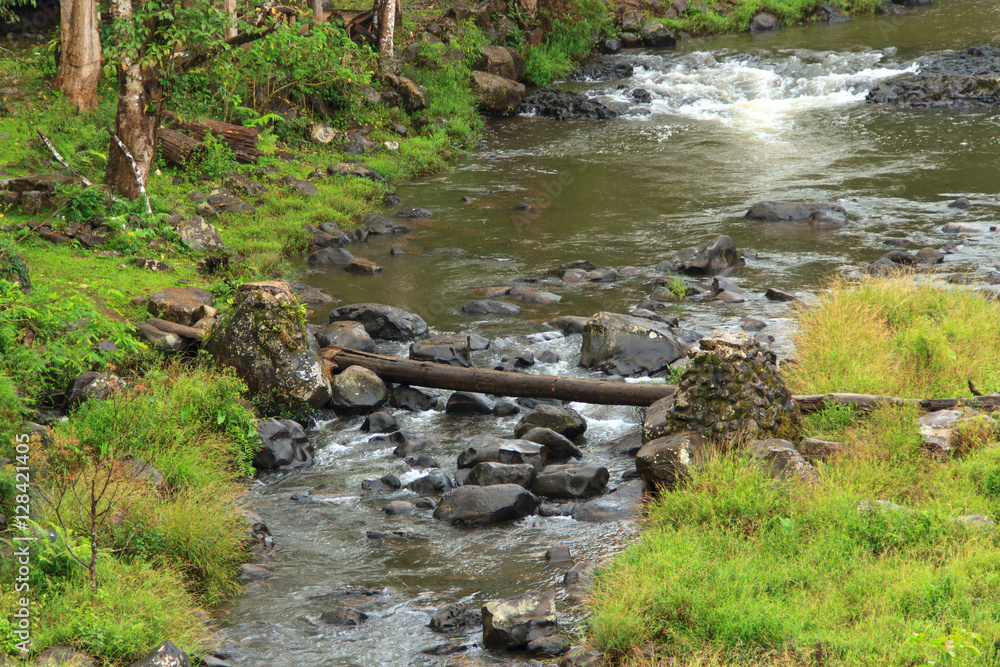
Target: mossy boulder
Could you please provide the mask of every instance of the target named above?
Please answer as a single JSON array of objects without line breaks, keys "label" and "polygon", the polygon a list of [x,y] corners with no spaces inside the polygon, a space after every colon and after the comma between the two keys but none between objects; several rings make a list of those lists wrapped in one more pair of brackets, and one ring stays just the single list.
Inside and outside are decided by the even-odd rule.
[{"label": "mossy boulder", "polygon": [[322,407],[330,397],[330,384],[314,341],[310,338],[305,325],[305,310],[284,280],[240,284],[234,297],[232,313],[217,326],[205,346],[221,365],[231,367],[246,384],[252,394],[266,396],[273,405]]},{"label": "mossy boulder", "polygon": [[796,443],[801,439],[802,416],[799,409],[778,371],[774,353],[763,350],[755,340],[746,334],[716,334],[703,338],[680,382],[672,404],[665,412],[662,430],[658,429],[657,436],[673,433],[695,432],[712,441],[728,444],[755,439],[778,438]]},{"label": "mossy boulder", "polygon": [[388,398],[388,389],[382,380],[373,372],[359,366],[350,366],[341,373],[333,377],[331,384],[331,394],[330,406],[335,410],[350,412],[372,412],[385,404]]}]

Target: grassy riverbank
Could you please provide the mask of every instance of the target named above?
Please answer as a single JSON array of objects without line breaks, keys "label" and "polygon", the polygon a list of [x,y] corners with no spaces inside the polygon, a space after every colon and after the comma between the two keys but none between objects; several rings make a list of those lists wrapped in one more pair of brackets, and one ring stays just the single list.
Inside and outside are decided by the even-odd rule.
[{"label": "grassy riverbank", "polygon": [[[806,22],[812,19],[815,11],[820,3],[813,0],[706,0],[687,3],[688,9],[676,16],[665,15],[671,8],[671,3],[663,2],[663,10],[649,12],[650,16],[663,15],[663,22],[670,28],[698,36],[744,32],[749,30],[753,17],[762,12],[769,13],[776,17],[782,26],[789,26]],[[854,16],[877,13],[881,0],[832,0],[828,3],[848,16]]]},{"label": "grassy riverbank", "polygon": [[[613,657],[628,665],[891,665],[901,667],[922,664],[994,665],[1000,657],[1000,620],[997,533],[957,521],[959,516],[981,514],[1000,519],[1000,453],[993,430],[975,423],[959,432],[956,455],[944,461],[927,457],[916,426],[916,408],[888,407],[866,414],[835,407],[806,418],[806,435],[846,443],[850,451],[819,467],[819,481],[811,485],[775,481],[753,469],[741,455],[714,457],[682,488],[651,504],[642,537],[602,572],[593,591],[592,639]],[[992,392],[997,386],[1000,356],[988,341],[1000,330],[1000,307],[969,290],[926,287],[907,279],[838,285],[818,305],[799,314],[798,361],[784,372],[794,393],[871,392],[916,397],[968,396],[968,379]],[[955,663],[943,662],[941,643],[957,628],[952,644],[959,657]],[[895,503],[882,511],[858,511],[875,500]]]}]

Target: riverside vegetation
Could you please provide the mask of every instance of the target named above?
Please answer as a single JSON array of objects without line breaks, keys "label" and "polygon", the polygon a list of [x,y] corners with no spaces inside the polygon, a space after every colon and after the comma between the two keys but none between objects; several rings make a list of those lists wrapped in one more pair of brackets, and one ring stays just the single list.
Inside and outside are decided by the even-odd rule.
[{"label": "riverside vegetation", "polygon": [[[336,146],[316,146],[303,138],[316,113],[311,104],[318,90],[329,108],[327,122],[339,131],[366,126],[374,142],[397,141],[400,148],[364,156],[364,162],[392,182],[439,169],[472,144],[483,129],[468,75],[487,37],[478,26],[459,22],[458,59],[440,59],[435,69],[407,65],[403,72],[426,89],[430,107],[417,113],[365,101],[363,86],[377,82],[380,71],[373,53],[345,39],[341,25],[323,24],[302,35],[289,26],[242,50],[236,49],[172,82],[171,111],[259,126],[262,157],[254,167],[239,164],[224,143],[208,140],[200,153],[182,169],[160,162],[148,185],[154,215],[144,215],[141,202],[111,201],[98,190],[69,187],[56,192],[57,209],[44,215],[56,231],[100,216],[119,228],[99,255],[74,244],[52,245],[22,227],[32,218],[13,209],[0,211],[0,456],[14,459],[13,441],[25,421],[51,421],[49,427],[32,430],[33,531],[41,537],[32,553],[33,655],[55,645],[71,645],[107,664],[129,664],[167,638],[189,653],[200,654],[212,647],[211,628],[197,611],[239,591],[239,566],[250,556],[240,490],[252,470],[258,408],[247,401],[245,384],[204,357],[171,362],[138,341],[129,322],[145,320],[145,306],[132,300],[165,287],[201,283],[225,303],[240,282],[289,275],[292,259],[310,245],[302,224],[332,221],[348,229],[382,204],[386,186],[364,179],[334,177],[317,183],[319,195],[311,198],[280,189],[264,198],[254,213],[229,213],[218,225],[229,264],[211,277],[199,274],[195,263],[206,256],[187,247],[161,218],[183,204],[189,189],[217,185],[230,174],[303,177],[314,168],[349,157]],[[51,157],[33,133],[43,129],[62,155],[89,180],[101,180],[117,95],[110,77],[101,78],[98,108],[81,114],[50,88],[55,37],[5,41],[0,48],[0,80],[16,90],[0,100],[0,165],[14,175],[52,168]],[[602,3],[582,1],[541,7],[540,23],[547,30],[541,44],[529,43],[527,27],[519,24],[502,39],[525,54],[527,79],[542,85],[567,74],[590,51],[595,33],[614,28],[612,13]],[[788,23],[806,19],[817,4],[798,0],[705,3],[683,16],[664,18],[669,26],[695,34],[746,29],[753,14],[769,10]],[[70,411],[68,421],[55,421],[51,396],[63,392],[75,376],[90,370],[115,372],[129,385],[106,400],[84,402]],[[5,557],[0,567],[0,643],[10,656],[17,655],[11,615],[19,597],[12,588],[14,561]],[[10,465],[0,470],[0,513],[12,518],[18,483]],[[595,638],[614,651],[629,654],[627,633],[615,639],[595,621]],[[405,17],[401,35],[417,32],[435,13],[425,7]],[[152,255],[174,266],[170,273],[155,273],[134,266],[129,260]],[[151,464],[160,477],[149,479],[128,465],[129,456]],[[261,81],[280,91],[283,107],[258,96]],[[874,2],[834,2],[846,11],[873,11]],[[444,54],[442,45],[423,47],[429,58]],[[401,138],[392,125],[408,125],[413,131]],[[719,485],[729,464],[719,463]],[[656,637],[641,636],[636,646]]]},{"label": "riverside vegetation", "polygon": [[[947,461],[929,457],[922,448],[914,408],[887,406],[866,414],[838,406],[805,417],[805,435],[848,443],[849,452],[822,465],[817,482],[778,482],[755,470],[738,454],[712,457],[683,488],[662,495],[649,507],[642,537],[602,571],[593,590],[590,626],[596,644],[628,665],[993,665],[1000,655],[998,616],[997,534],[955,521],[959,515],[981,514],[995,518],[1000,510],[1000,456],[993,427],[961,429],[959,453]],[[790,388],[797,393],[858,392],[913,397],[967,396],[967,382],[994,389],[1000,373],[1000,352],[983,341],[1000,331],[1000,306],[968,290],[921,285],[910,278],[835,283],[819,304],[800,313],[796,363],[785,367]],[[863,503],[890,501],[893,511],[865,512]]]}]

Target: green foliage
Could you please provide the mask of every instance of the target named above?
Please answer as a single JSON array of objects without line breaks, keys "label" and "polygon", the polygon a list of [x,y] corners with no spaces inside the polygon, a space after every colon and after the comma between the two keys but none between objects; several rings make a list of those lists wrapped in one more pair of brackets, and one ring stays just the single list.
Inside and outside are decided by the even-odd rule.
[{"label": "green foliage", "polygon": [[12,243],[6,239],[0,238],[0,280],[15,282],[25,291],[31,289],[31,284],[28,266],[16,251]]},{"label": "green foliage", "polygon": [[[23,402],[13,381],[8,377],[0,374],[0,457],[12,458],[13,449],[12,447],[13,437],[18,434],[16,430],[22,421],[21,417],[24,410]],[[3,499],[3,494],[0,492],[0,503]]]},{"label": "green foliage", "polygon": [[[697,4],[691,4],[689,9],[678,17],[661,19],[664,24],[675,30],[682,30],[695,35],[734,33],[747,31],[754,16],[761,12],[767,12],[776,16],[783,25],[792,25],[810,20],[818,4],[815,0],[705,0]],[[829,3],[849,15],[870,14],[878,10],[879,0],[833,0]]]},{"label": "green foliage", "polygon": [[190,590],[197,595],[201,604],[214,605],[239,591],[239,565],[246,560],[246,550],[243,542],[246,523],[226,491],[214,486],[183,491],[165,501],[139,502],[114,529],[115,546],[130,557],[165,563],[171,569],[182,574]]},{"label": "green foliage", "polygon": [[925,647],[926,652],[932,654],[921,667],[945,667],[964,664],[964,656],[972,657],[981,655],[980,647],[983,643],[983,636],[955,626],[949,634],[933,636],[926,633],[914,633],[906,640]]},{"label": "green foliage", "polygon": [[[612,15],[606,5],[600,0],[579,0],[570,5],[569,15],[551,16],[551,29],[540,46],[525,46],[526,79],[535,85],[546,85],[569,74],[576,67],[576,61],[582,60],[591,51],[596,37],[610,28]],[[544,19],[547,12],[539,11]]]},{"label": "green foliage", "polygon": [[220,181],[226,177],[240,170],[240,166],[229,145],[210,132],[205,134],[202,144],[197,148],[186,165],[187,173],[193,178],[201,177],[209,180]]},{"label": "green foliage", "polygon": [[298,34],[299,24],[284,23],[270,34],[249,44],[246,49],[233,49],[214,58],[210,68],[185,74],[177,83],[180,96],[188,99],[188,109],[203,114],[205,106],[217,107],[225,119],[245,117],[247,108],[264,118],[282,102],[312,108],[314,98],[321,100],[333,111],[350,108],[352,94],[358,86],[369,82],[374,62],[371,52],[361,48],[349,39],[343,26],[333,22],[311,26],[307,34]]},{"label": "green foliage", "polygon": [[58,188],[57,195],[61,215],[69,222],[88,222],[95,216],[107,213],[108,195],[96,187],[86,188],[79,184],[74,184],[69,186]]},{"label": "green foliage", "polygon": [[[25,295],[16,283],[0,279],[0,373],[6,373],[30,400],[52,388],[64,389],[73,377],[86,370],[101,369],[144,351],[146,347],[133,336],[131,325],[108,315],[83,293],[73,291],[53,281],[35,287],[30,294]],[[106,339],[115,343],[118,349],[109,353],[96,348],[96,343]],[[108,297],[122,296],[117,290],[100,290]]]},{"label": "green foliage", "polygon": [[246,386],[229,371],[200,367],[181,372],[179,368],[169,367],[165,371],[147,373],[140,388],[122,399],[86,402],[75,412],[73,420],[64,426],[83,449],[100,452],[102,456],[113,452],[133,454],[157,468],[172,487],[179,488],[200,488],[232,479],[234,475],[252,476],[252,459],[259,444],[253,415],[240,401]]},{"label": "green foliage", "polygon": [[37,605],[32,637],[33,650],[40,651],[55,645],[72,645],[111,663],[128,664],[141,658],[167,638],[183,650],[196,656],[211,647],[209,632],[200,617],[196,600],[186,589],[181,576],[163,565],[156,566],[143,560],[121,561],[105,556],[99,562],[99,575],[103,585],[93,592],[81,574],[72,575],[59,595],[54,595]]},{"label": "green foliage", "polygon": [[861,416],[851,405],[834,404],[818,412],[803,416],[808,431],[818,437],[831,436],[857,423]]}]

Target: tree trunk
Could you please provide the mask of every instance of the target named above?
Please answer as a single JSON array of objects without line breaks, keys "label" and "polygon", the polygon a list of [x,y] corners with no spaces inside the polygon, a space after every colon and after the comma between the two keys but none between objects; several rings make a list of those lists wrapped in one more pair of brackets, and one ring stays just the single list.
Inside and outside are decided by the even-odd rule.
[{"label": "tree trunk", "polygon": [[[134,62],[138,54],[132,53],[124,57],[118,70],[118,103],[115,120],[114,132],[131,155],[135,163],[134,169],[126,154],[113,136],[110,143],[105,181],[114,191],[130,199],[139,198],[146,183],[155,153],[156,138],[163,102],[163,91],[161,77],[156,69],[142,69]],[[125,28],[131,23],[133,14],[132,0],[113,0],[112,11],[116,24]]]},{"label": "tree trunk", "polygon": [[200,145],[199,142],[179,132],[161,127],[158,133],[157,151],[168,163],[178,166],[184,166]]},{"label": "tree trunk", "polygon": [[353,364],[367,368],[386,381],[426,387],[530,398],[551,398],[589,403],[615,405],[648,406],[660,399],[673,394],[677,387],[666,384],[634,384],[499,371],[464,368],[430,362],[408,360],[334,347],[322,349],[322,357],[340,372]]},{"label": "tree trunk", "polygon": [[229,19],[229,23],[227,23],[225,38],[230,39],[237,37],[238,33],[236,26],[236,0],[224,0],[224,10]]},{"label": "tree trunk", "polygon": [[60,65],[55,84],[81,111],[95,107],[97,103],[96,90],[101,67],[101,47],[98,29],[98,18],[95,0],[60,0]]},{"label": "tree trunk", "polygon": [[381,0],[381,5],[378,12],[379,26],[379,54],[381,59],[390,60],[394,57],[394,32],[396,20],[396,0]]},{"label": "tree trunk", "polygon": [[323,10],[323,0],[310,0],[310,4],[313,14],[313,18],[316,23],[322,23],[325,19],[325,14]]}]

